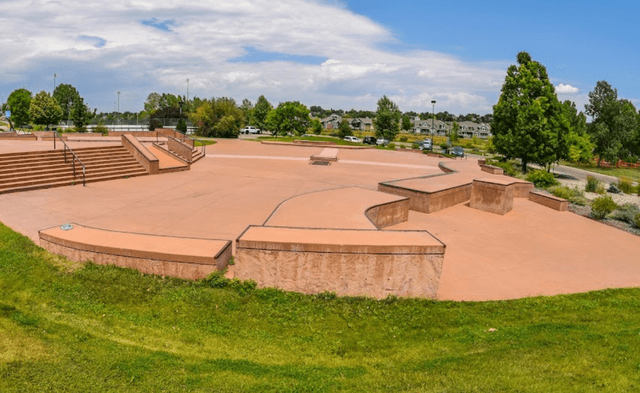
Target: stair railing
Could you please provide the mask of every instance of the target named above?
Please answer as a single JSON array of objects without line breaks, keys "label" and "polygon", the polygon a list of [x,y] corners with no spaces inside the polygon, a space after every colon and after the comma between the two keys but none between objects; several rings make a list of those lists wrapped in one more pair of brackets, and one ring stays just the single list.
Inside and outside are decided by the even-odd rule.
[{"label": "stair railing", "polygon": [[54,136],[53,138],[54,144],[54,151],[56,148],[56,139],[60,139],[64,146],[64,159],[66,164],[68,162],[67,157],[67,149],[71,153],[72,157],[73,174],[75,180],[76,174],[76,160],[82,167],[82,176],[83,186],[86,186],[86,167],[71,148],[69,148],[57,131],[52,131]]},{"label": "stair railing", "polygon": [[202,147],[202,152],[206,157],[206,144],[201,140],[200,139],[189,136],[180,132],[181,136],[184,142],[184,139],[188,139],[192,141],[193,141],[194,150],[196,147],[195,141],[199,142]]}]

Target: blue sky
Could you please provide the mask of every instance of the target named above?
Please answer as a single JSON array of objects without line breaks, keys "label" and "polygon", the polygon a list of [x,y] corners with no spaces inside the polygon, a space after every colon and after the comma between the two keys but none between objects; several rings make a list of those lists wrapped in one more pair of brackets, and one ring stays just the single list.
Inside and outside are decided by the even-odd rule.
[{"label": "blue sky", "polygon": [[388,94],[403,110],[430,111],[430,100],[437,99],[437,109],[457,113],[490,113],[498,97],[507,67],[515,62],[516,54],[523,49],[546,66],[560,98],[574,100],[581,109],[597,80],[606,80],[620,91],[618,95],[640,104],[638,37],[640,30],[635,20],[640,12],[640,3],[620,1],[519,2],[332,0],[220,0],[205,2],[197,0],[158,0],[146,3],[121,0],[91,4],[78,0],[60,2],[43,0],[36,6],[27,6],[20,0],[4,0],[0,21],[3,31],[0,37],[0,100],[4,101],[12,90],[25,86],[34,93],[53,88],[53,73],[58,73],[57,83],[69,83],[77,87],[87,103],[101,111],[112,111],[120,90],[120,111],[139,111],[150,92],[186,93],[188,77],[190,96],[248,98],[253,102],[263,93],[273,104],[294,99],[309,105],[347,109],[375,109],[377,99]]}]

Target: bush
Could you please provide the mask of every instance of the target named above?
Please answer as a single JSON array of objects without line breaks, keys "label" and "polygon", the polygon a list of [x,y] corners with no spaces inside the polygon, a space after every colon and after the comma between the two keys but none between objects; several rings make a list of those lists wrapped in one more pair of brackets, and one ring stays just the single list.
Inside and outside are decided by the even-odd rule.
[{"label": "bush", "polygon": [[487,159],[486,162],[487,165],[495,166],[503,169],[505,174],[512,177],[517,177],[521,172],[516,168],[512,162],[502,162],[489,159]]},{"label": "bush", "polygon": [[625,177],[621,177],[619,181],[618,186],[619,189],[626,194],[630,194],[633,193],[634,187],[633,187],[631,179]]},{"label": "bush", "polygon": [[407,142],[408,140],[407,136],[403,135],[404,136],[400,136],[399,139],[400,142]]},{"label": "bush", "polygon": [[419,143],[413,143],[411,147],[413,149],[418,149],[420,148],[418,144]]},{"label": "bush", "polygon": [[582,206],[585,206],[589,201],[584,197],[584,193],[576,187],[572,189],[568,187],[564,186],[555,186],[549,188],[548,191],[554,196],[568,200],[570,203]]},{"label": "bush", "polygon": [[390,143],[386,146],[390,149],[395,149],[395,145],[394,143]]},{"label": "bush", "polygon": [[611,197],[607,195],[608,196],[602,196],[597,198],[592,201],[591,212],[592,217],[599,220],[604,218],[618,207]]},{"label": "bush", "polygon": [[94,127],[93,132],[100,133],[104,136],[108,136],[108,132],[109,132],[108,128],[105,126],[104,121],[101,121]]},{"label": "bush", "polygon": [[587,183],[585,187],[585,191],[590,192],[596,192],[599,184],[600,184],[599,180],[595,177],[590,175],[588,176],[587,177]]},{"label": "bush", "polygon": [[544,170],[536,170],[528,173],[525,180],[532,182],[536,187],[541,188],[545,188],[559,184],[555,179],[554,175]]},{"label": "bush", "polygon": [[606,193],[606,188],[604,184],[602,183],[600,183],[597,187],[595,192],[601,195],[607,194]]},{"label": "bush", "polygon": [[617,208],[612,214],[610,218],[617,220],[625,222],[633,225],[636,215],[640,214],[640,208],[636,205],[627,203]]},{"label": "bush", "polygon": [[160,120],[156,119],[151,119],[150,122],[149,127],[149,131],[153,131],[157,128],[162,128],[163,126],[162,122]]},{"label": "bush", "polygon": [[634,217],[634,225],[639,228],[640,228],[640,213]]}]

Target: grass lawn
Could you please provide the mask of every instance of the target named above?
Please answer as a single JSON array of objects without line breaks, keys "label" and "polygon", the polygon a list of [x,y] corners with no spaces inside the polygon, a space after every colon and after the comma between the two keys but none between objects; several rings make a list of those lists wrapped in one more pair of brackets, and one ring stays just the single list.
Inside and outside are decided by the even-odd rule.
[{"label": "grass lawn", "polygon": [[617,177],[619,178],[624,177],[628,178],[636,182],[640,182],[640,169],[624,168],[611,168],[597,167],[596,165],[588,164],[575,163],[565,162],[560,163],[567,166],[585,170],[606,175]]},{"label": "grass lawn", "polygon": [[300,140],[322,142],[331,142],[339,145],[360,146],[364,145],[361,143],[357,143],[343,140],[339,138],[326,136],[311,136],[307,137],[297,136],[281,136],[277,137],[271,136],[261,136],[256,139],[259,141],[269,141],[288,142],[292,142],[295,140]]},{"label": "grass lawn", "polygon": [[259,392],[406,391],[503,392],[512,391],[565,392],[638,391],[640,387],[640,289],[608,290],[583,294],[496,302],[464,303],[392,298],[381,301],[359,298],[337,298],[330,294],[310,296],[268,289],[256,290],[252,286],[219,278],[196,282],[142,275],[136,271],[105,266],[76,264],[46,253],[28,239],[0,224],[0,392],[62,391],[67,392],[129,392],[174,391]]},{"label": "grass lawn", "polygon": [[194,140],[194,147],[196,147],[206,145],[212,145],[218,143],[214,140],[207,139],[203,139],[197,138],[199,139]]}]

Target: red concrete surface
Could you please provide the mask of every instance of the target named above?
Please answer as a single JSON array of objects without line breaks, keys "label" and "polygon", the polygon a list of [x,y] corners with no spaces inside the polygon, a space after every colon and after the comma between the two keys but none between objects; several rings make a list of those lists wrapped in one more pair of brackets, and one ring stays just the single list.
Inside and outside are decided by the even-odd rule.
[{"label": "red concrete surface", "polygon": [[[106,229],[176,236],[235,240],[249,225],[262,225],[278,205],[287,198],[311,192],[350,187],[359,187],[376,191],[379,182],[441,173],[437,166],[441,159],[419,154],[376,150],[340,150],[338,162],[327,167],[309,165],[309,157],[322,151],[322,147],[298,147],[271,145],[239,140],[220,140],[217,144],[207,147],[207,157],[192,166],[191,171],[119,180],[82,186],[0,195],[0,221],[37,241],[37,231],[70,222]],[[542,294],[547,295],[640,285],[640,238],[567,212],[559,212],[523,199],[514,199],[514,210],[502,216],[476,210],[462,204],[431,214],[410,212],[408,221],[388,228],[396,229],[427,230],[447,245],[438,298],[461,300],[507,299]],[[441,185],[492,176],[481,171],[475,160],[461,161],[446,160],[448,165],[462,173],[436,177]],[[0,152],[39,148],[41,142],[50,146],[51,142],[0,141]],[[344,214],[336,214],[332,226],[339,227],[353,214],[346,201],[335,200],[335,210],[344,207]],[[291,217],[290,221],[303,222],[313,204]]]}]

